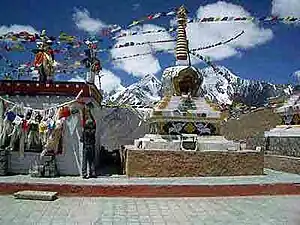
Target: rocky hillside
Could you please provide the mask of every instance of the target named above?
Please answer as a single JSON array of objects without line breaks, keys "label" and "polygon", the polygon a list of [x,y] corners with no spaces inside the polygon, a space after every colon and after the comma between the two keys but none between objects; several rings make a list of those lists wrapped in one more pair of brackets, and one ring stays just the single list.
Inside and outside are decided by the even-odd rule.
[{"label": "rocky hillside", "polygon": [[246,114],[241,115],[238,120],[234,119],[229,120],[221,126],[221,134],[225,136],[227,139],[238,140],[244,140],[256,136],[262,136],[264,132],[269,130],[277,125],[281,123],[281,119],[278,114],[276,114],[270,109],[263,109],[258,111],[257,111]]},{"label": "rocky hillside", "polygon": [[133,140],[138,138],[144,136],[144,134],[148,132],[148,125],[144,123],[140,123],[140,121],[137,114],[128,109],[108,108],[104,108],[101,112],[101,122],[98,126],[101,131],[101,135],[100,140],[102,145],[111,150],[120,148],[120,145],[128,145],[133,144]]}]

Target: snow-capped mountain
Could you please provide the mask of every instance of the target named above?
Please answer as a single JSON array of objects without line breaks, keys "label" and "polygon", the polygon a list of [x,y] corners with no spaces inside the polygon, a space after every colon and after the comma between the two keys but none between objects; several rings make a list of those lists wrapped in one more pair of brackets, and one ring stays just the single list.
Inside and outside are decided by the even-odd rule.
[{"label": "snow-capped mountain", "polygon": [[[285,95],[290,95],[292,92],[292,87],[288,85],[275,85],[267,82],[243,79],[234,74],[228,69],[222,66],[218,66],[217,68],[219,72],[217,73],[210,67],[199,70],[203,75],[204,79],[202,87],[205,97],[219,104],[231,104],[234,99],[244,102],[246,104],[254,106],[260,106],[266,103],[267,99],[270,97]],[[109,101],[117,104],[129,104],[137,106],[150,106],[161,98],[160,96],[160,92],[162,85],[160,81],[153,75],[147,75],[138,82],[131,85],[123,90],[117,92],[112,95],[108,96]]]},{"label": "snow-capped mountain", "polygon": [[268,82],[253,80],[243,79],[234,74],[228,69],[222,66],[217,67],[219,73],[217,73],[210,67],[205,68],[199,71],[204,75],[204,81],[202,87],[204,91],[206,97],[211,100],[220,104],[231,104],[234,99],[241,101],[248,105],[259,106],[265,104],[268,98],[273,97],[285,95],[290,95],[293,90],[292,86],[288,85],[276,85]]},{"label": "snow-capped mountain", "polygon": [[116,92],[111,95],[107,98],[109,102],[120,104],[128,104],[136,106],[150,106],[155,102],[159,101],[161,97],[159,93],[161,88],[161,82],[153,75],[149,74],[142,78],[139,82],[135,83],[124,89]]}]

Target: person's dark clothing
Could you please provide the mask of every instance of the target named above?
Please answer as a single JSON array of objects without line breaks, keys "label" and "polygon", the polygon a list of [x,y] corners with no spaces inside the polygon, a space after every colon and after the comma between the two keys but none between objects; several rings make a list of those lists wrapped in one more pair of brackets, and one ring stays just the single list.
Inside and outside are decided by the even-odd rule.
[{"label": "person's dark clothing", "polygon": [[96,127],[94,123],[88,120],[84,126],[84,128],[82,138],[83,145],[83,149],[82,168],[82,176],[85,177],[87,176],[87,164],[89,164],[89,177],[91,177],[95,176],[95,166],[94,162],[95,154],[95,148],[96,138],[95,140]]},{"label": "person's dark clothing", "polygon": [[87,177],[87,163],[89,166],[89,177],[95,176],[95,166],[94,162],[95,152],[95,146],[93,145],[84,145],[83,150],[82,167],[82,175],[83,177]]}]

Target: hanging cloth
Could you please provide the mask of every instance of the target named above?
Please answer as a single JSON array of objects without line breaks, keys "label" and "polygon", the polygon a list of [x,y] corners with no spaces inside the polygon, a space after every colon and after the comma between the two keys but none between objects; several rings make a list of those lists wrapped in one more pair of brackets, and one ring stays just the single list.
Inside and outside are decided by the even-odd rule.
[{"label": "hanging cloth", "polygon": [[55,127],[51,132],[45,146],[45,150],[43,151],[42,155],[44,155],[47,153],[53,152],[55,154],[61,154],[62,152],[61,146],[60,145],[63,135],[63,131],[64,119],[62,119],[57,121]]},{"label": "hanging cloth", "polygon": [[15,143],[19,140],[20,140],[22,129],[22,124],[15,124],[12,131],[8,136],[9,138],[10,136],[10,139],[9,150],[13,151],[15,146]]},{"label": "hanging cloth", "polygon": [[26,142],[28,135],[28,128],[29,128],[26,120],[23,120],[21,126],[21,131],[19,143],[19,155],[22,157],[24,157],[25,148],[26,144]]},{"label": "hanging cloth", "polygon": [[7,147],[8,137],[9,139],[8,135],[13,132],[13,126],[11,121],[6,117],[3,122],[2,132],[0,134],[0,148],[4,148]]},{"label": "hanging cloth", "polygon": [[32,120],[29,123],[29,130],[27,139],[27,143],[28,149],[34,148],[40,145],[39,129],[39,125],[36,121]]}]

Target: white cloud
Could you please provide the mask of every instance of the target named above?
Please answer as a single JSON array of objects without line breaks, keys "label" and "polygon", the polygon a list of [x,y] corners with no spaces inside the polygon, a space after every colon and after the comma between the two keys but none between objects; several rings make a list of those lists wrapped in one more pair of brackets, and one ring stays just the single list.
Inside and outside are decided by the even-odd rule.
[{"label": "white cloud", "polygon": [[[113,62],[115,66],[135,76],[143,76],[149,73],[156,73],[161,70],[159,62],[152,54]],[[99,19],[95,19],[90,17],[90,13],[86,9],[82,10],[75,9],[75,13],[73,15],[73,19],[77,27],[80,29],[90,33],[95,33],[99,31],[107,25]],[[139,53],[151,52],[153,50],[161,50],[166,48],[172,46],[174,47],[174,43],[169,43],[163,44],[144,45],[122,48],[116,49],[112,49],[111,52],[112,57],[118,57],[131,55]],[[135,42],[153,41],[160,40],[170,39],[172,38],[167,32],[158,36],[154,34],[142,35],[138,35],[125,37],[118,39],[116,44],[122,44],[130,41]],[[141,27],[135,27],[130,30],[156,30],[162,28],[154,25],[144,25]]]},{"label": "white cloud", "polygon": [[73,14],[73,19],[77,27],[81,30],[85,31],[89,33],[94,34],[98,32],[105,27],[106,27],[106,24],[100,20],[98,19],[91,18],[90,15],[89,11],[86,9],[81,10],[77,9],[75,9],[75,11]]},{"label": "white cloud", "polygon": [[[159,62],[157,58],[151,54],[117,61],[113,62],[116,67],[120,68],[134,76],[142,77],[149,73],[154,74],[160,71],[161,69]],[[175,47],[175,42],[166,42],[168,43],[152,44],[147,44],[143,45],[112,49],[111,54],[113,58],[138,54],[142,54],[148,52],[160,50],[164,50],[171,49]],[[131,42],[138,43],[152,41],[150,42],[161,40],[172,40],[171,34],[166,33],[152,33],[144,35],[140,35],[128,36],[118,39],[116,45],[123,44],[127,42]],[[146,24],[144,25],[135,27],[129,30],[123,32],[137,31],[137,30],[141,31],[156,30],[163,28],[155,25]]]},{"label": "white cloud", "polygon": [[[248,49],[264,43],[273,38],[273,30],[261,28],[256,24],[252,22],[221,22],[219,23],[189,23],[187,27],[187,33],[189,40],[189,48],[191,49],[205,46],[229,39],[244,30],[246,32],[237,39],[225,45],[210,49],[201,51],[197,53],[211,57],[214,60],[221,60],[241,53],[238,49]],[[252,16],[243,7],[229,3],[218,1],[220,2],[199,7],[197,14],[197,18],[210,17],[235,16]],[[199,60],[192,57],[193,64],[199,62]]]},{"label": "white cloud", "polygon": [[[110,71],[105,69],[103,69],[101,73],[101,88],[104,92],[108,93],[115,90],[121,90],[125,88],[121,85],[121,79]],[[99,80],[96,76],[95,84],[99,89]]]},{"label": "white cloud", "polygon": [[83,82],[87,81],[83,78],[79,76],[75,76],[77,77],[73,77],[67,81],[74,82]]},{"label": "white cloud", "polygon": [[[188,24],[187,31],[189,42],[189,49],[196,48],[217,43],[231,38],[244,30],[246,32],[237,39],[225,45],[210,49],[197,52],[203,55],[209,56],[214,60],[221,60],[233,56],[238,56],[242,54],[241,49],[246,49],[255,47],[268,41],[273,38],[273,34],[272,30],[262,28],[252,22],[221,22],[219,23],[192,23]],[[136,77],[142,77],[150,73],[155,74],[162,70],[158,59],[154,54],[150,54],[132,58],[112,61],[114,66]],[[252,16],[243,7],[229,3],[220,1],[216,3],[204,6],[200,6],[197,12],[197,17],[230,16]],[[175,49],[175,42],[155,44],[149,44],[120,48],[111,49],[110,53],[113,58],[138,54],[160,50]],[[101,20],[91,18],[89,12],[86,10],[81,11],[77,10],[73,16],[75,22],[78,28],[82,29],[91,33],[98,31],[106,25]],[[137,43],[142,42],[173,39],[172,35],[166,33],[152,33],[144,35],[125,36],[116,40],[116,45],[132,42]],[[156,25],[144,24],[146,25],[135,26],[129,30],[122,31],[122,32],[155,30],[162,29],[162,27]],[[192,63],[199,63],[199,60],[191,56]],[[174,19],[169,22],[175,24]]]},{"label": "white cloud", "polygon": [[[113,73],[110,71],[106,69],[103,69],[101,72],[101,88],[104,92],[108,93],[115,90],[120,90],[124,89],[124,88],[121,83],[121,79]],[[74,82],[86,82],[86,79],[82,77],[78,76],[74,77],[73,77],[67,81]],[[95,82],[94,82],[98,89],[100,88],[99,82],[99,78],[97,75],[95,78]]]},{"label": "white cloud", "polygon": [[296,70],[293,74],[296,79],[300,82],[300,70],[297,71]]},{"label": "white cloud", "polygon": [[300,0],[273,0],[272,3],[272,13],[273,15],[277,15],[282,17],[289,16],[300,17]]},{"label": "white cloud", "polygon": [[176,27],[177,25],[177,19],[178,18],[174,17],[170,20],[170,26],[172,27]]},{"label": "white cloud", "polygon": [[32,26],[26,25],[21,25],[13,24],[15,25],[6,26],[4,25],[0,26],[0,35],[1,35],[11,32],[17,33],[22,31],[26,31],[31,34],[38,33],[39,33],[39,32],[35,30]]}]

